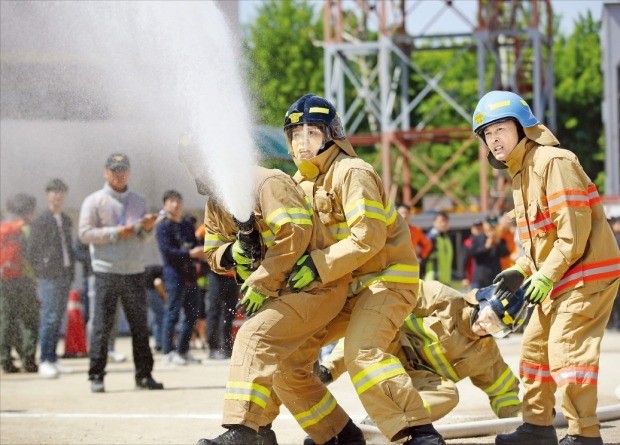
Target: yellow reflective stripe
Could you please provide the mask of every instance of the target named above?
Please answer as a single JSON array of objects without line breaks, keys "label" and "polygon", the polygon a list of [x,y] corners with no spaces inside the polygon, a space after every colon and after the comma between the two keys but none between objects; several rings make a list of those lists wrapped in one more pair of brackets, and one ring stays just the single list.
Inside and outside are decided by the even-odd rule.
[{"label": "yellow reflective stripe", "polygon": [[428,415],[432,414],[431,411],[431,407],[430,403],[425,400],[423,397],[422,399],[424,407],[427,411],[430,414]]},{"label": "yellow reflective stripe", "polygon": [[493,384],[483,391],[489,396],[496,396],[504,393],[516,382],[516,378],[508,367],[505,370]]},{"label": "yellow reflective stripe", "polygon": [[411,333],[422,340],[424,345],[423,348],[424,355],[429,363],[438,374],[457,383],[460,379],[456,372],[452,367],[438,345],[438,339],[433,333],[426,330],[423,323],[423,319],[416,317],[412,314],[404,321]]},{"label": "yellow reflective stripe", "polygon": [[328,390],[324,397],[315,405],[308,410],[295,415],[294,417],[302,428],[305,428],[316,424],[332,412],[335,408],[337,404],[336,400]]},{"label": "yellow reflective stripe", "polygon": [[254,403],[263,408],[265,408],[268,400],[270,397],[271,391],[267,388],[261,385],[248,382],[227,382],[224,398],[228,400],[248,401]]},{"label": "yellow reflective stripe", "polygon": [[206,234],[204,240],[204,245],[203,250],[206,252],[210,250],[215,249],[223,245],[228,241],[220,235],[214,234]]},{"label": "yellow reflective stripe", "polygon": [[346,222],[339,223],[328,226],[329,231],[333,235],[336,240],[341,240],[347,238],[351,233],[349,228]]},{"label": "yellow reflective stripe", "polygon": [[492,104],[489,105],[489,110],[492,111],[496,109],[508,106],[510,106],[510,100],[504,100],[506,101],[502,101]]},{"label": "yellow reflective stripe", "polygon": [[385,211],[382,203],[374,201],[362,199],[359,199],[350,204],[344,209],[346,218],[349,225],[352,225],[355,220],[360,216],[364,216],[386,222]]},{"label": "yellow reflective stripe", "polygon": [[509,392],[501,396],[494,398],[491,404],[492,409],[496,415],[499,415],[500,410],[505,407],[518,405],[521,403],[518,396],[517,392]]},{"label": "yellow reflective stripe", "polygon": [[397,212],[391,201],[388,201],[387,206],[385,213],[386,219],[386,223],[388,226],[390,225],[396,220],[397,216]]},{"label": "yellow reflective stripe", "polygon": [[261,237],[263,241],[263,243],[266,247],[270,247],[274,245],[275,243],[275,237],[274,233],[270,230],[266,230],[266,231],[261,232]]},{"label": "yellow reflective stripe", "polygon": [[272,232],[277,233],[283,224],[292,223],[302,225],[312,225],[312,222],[310,214],[306,208],[279,208],[270,214],[265,220]]},{"label": "yellow reflective stripe", "polygon": [[350,286],[350,290],[354,295],[360,292],[374,283],[379,282],[390,282],[414,284],[419,283],[419,266],[415,265],[401,264],[395,264],[385,268],[381,271],[376,273],[371,273],[355,277]]},{"label": "yellow reflective stripe", "polygon": [[375,363],[364,369],[354,376],[352,380],[358,394],[360,395],[373,386],[385,380],[401,374],[406,374],[406,372],[399,360],[395,357],[391,357],[378,363]]},{"label": "yellow reflective stripe", "polygon": [[310,107],[309,109],[309,113],[316,113],[329,114],[329,109],[324,107]]}]

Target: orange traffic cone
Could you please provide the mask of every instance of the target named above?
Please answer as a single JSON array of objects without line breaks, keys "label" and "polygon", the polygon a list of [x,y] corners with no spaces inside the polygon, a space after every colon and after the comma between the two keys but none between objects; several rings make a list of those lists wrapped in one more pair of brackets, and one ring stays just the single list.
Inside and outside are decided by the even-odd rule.
[{"label": "orange traffic cone", "polygon": [[242,308],[238,308],[235,313],[235,317],[232,324],[232,341],[234,342],[237,333],[245,321],[246,318],[241,309]]},{"label": "orange traffic cone", "polygon": [[82,308],[79,291],[73,289],[70,293],[67,308],[67,319],[65,335],[65,347],[64,358],[72,358],[83,357],[87,355],[86,332],[83,319]]}]

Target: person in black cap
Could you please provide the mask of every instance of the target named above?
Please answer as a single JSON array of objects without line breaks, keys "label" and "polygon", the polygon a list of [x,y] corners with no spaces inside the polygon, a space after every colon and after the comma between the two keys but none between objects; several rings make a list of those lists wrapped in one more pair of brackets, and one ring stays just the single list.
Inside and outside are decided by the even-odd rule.
[{"label": "person in black cap", "polygon": [[95,280],[95,305],[92,336],[89,350],[90,359],[89,378],[92,392],[104,392],[103,381],[108,354],[108,341],[113,324],[117,305],[120,300],[131,331],[136,387],[147,389],[163,389],[163,385],[152,378],[153,359],[149,344],[149,334],[147,324],[147,305],[144,284],[145,263],[143,246],[154,226],[156,215],[147,213],[146,201],[142,196],[128,190],[130,167],[129,157],[122,153],[114,153],[106,159],[104,174],[107,182],[102,189],[88,196],[82,204],[79,221],[79,236],[82,242],[91,244],[91,257]]},{"label": "person in black cap", "polygon": [[71,373],[71,369],[60,362],[56,354],[57,343],[59,339],[61,323],[67,306],[69,292],[73,281],[75,260],[72,248],[72,222],[68,215],[63,212],[68,187],[63,180],[56,178],[49,181],[46,187],[46,192],[48,207],[41,215],[32,222],[27,255],[31,266],[38,280],[41,309],[40,345],[41,351],[39,374],[45,378],[56,378],[59,373]]}]

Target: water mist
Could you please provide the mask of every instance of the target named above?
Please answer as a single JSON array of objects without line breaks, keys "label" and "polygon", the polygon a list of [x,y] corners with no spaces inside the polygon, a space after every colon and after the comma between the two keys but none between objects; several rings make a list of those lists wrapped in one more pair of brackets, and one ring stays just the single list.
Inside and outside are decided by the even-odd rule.
[{"label": "water mist", "polygon": [[[183,134],[189,134],[198,147],[194,166],[198,174],[212,186],[214,194],[240,221],[248,220],[254,205],[254,167],[257,161],[251,130],[250,107],[244,95],[244,83],[239,71],[239,50],[222,13],[214,2],[3,2],[2,33],[3,58],[8,48],[37,56],[44,60],[54,59],[54,73],[46,78],[52,89],[61,84],[84,115],[73,116],[74,121],[94,121],[87,114],[101,108],[100,122],[120,120],[131,124],[119,129],[116,146],[110,146],[109,152],[123,149],[122,139],[125,131],[132,141],[143,139],[145,147],[156,140],[167,149],[161,154],[153,150],[144,157],[132,160],[135,169],[149,170],[147,174],[164,178],[180,168],[176,145]],[[26,105],[35,108],[46,104],[34,102]],[[106,154],[97,153],[103,160]]]}]

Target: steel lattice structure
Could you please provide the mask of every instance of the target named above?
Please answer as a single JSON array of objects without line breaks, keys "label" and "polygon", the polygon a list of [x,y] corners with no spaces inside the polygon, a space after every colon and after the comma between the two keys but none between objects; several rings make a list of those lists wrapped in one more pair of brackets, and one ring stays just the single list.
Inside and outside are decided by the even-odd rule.
[{"label": "steel lattice structure", "polygon": [[[477,66],[478,98],[490,89],[506,89],[522,95],[531,103],[534,113],[551,127],[555,127],[552,60],[553,16],[550,0],[478,0],[476,17],[472,20],[465,12],[466,2],[458,0],[427,2],[420,0],[360,0],[345,2],[341,0],[326,0],[324,10],[324,59],[325,95],[338,109],[354,145],[375,145],[381,148],[382,177],[386,190],[395,198],[398,179],[402,177],[402,201],[415,205],[433,185],[438,186],[457,206],[468,207],[458,192],[458,178],[450,178],[448,173],[454,162],[468,150],[476,149],[480,160],[480,211],[501,207],[506,186],[503,174],[496,174],[491,191],[487,183],[486,149],[473,137],[470,126],[473,103],[460,103],[457,95],[442,86],[442,80],[454,65],[443,66],[433,72],[425,71],[416,60],[423,51],[452,50],[453,62],[468,52],[476,54]],[[443,166],[434,166],[428,155],[420,151],[419,144],[426,143],[444,144],[455,139],[463,142]],[[452,33],[431,34],[432,25],[447,14],[453,14],[464,29]],[[432,120],[441,107],[449,107],[450,112],[462,118],[462,126],[444,126]],[[410,192],[412,167],[426,176],[429,181],[412,197]],[[420,113],[420,104],[434,96],[442,105],[433,111]],[[425,24],[415,11],[423,5],[426,9],[431,5],[437,10]],[[422,88],[412,91],[412,76],[423,80]]]}]

